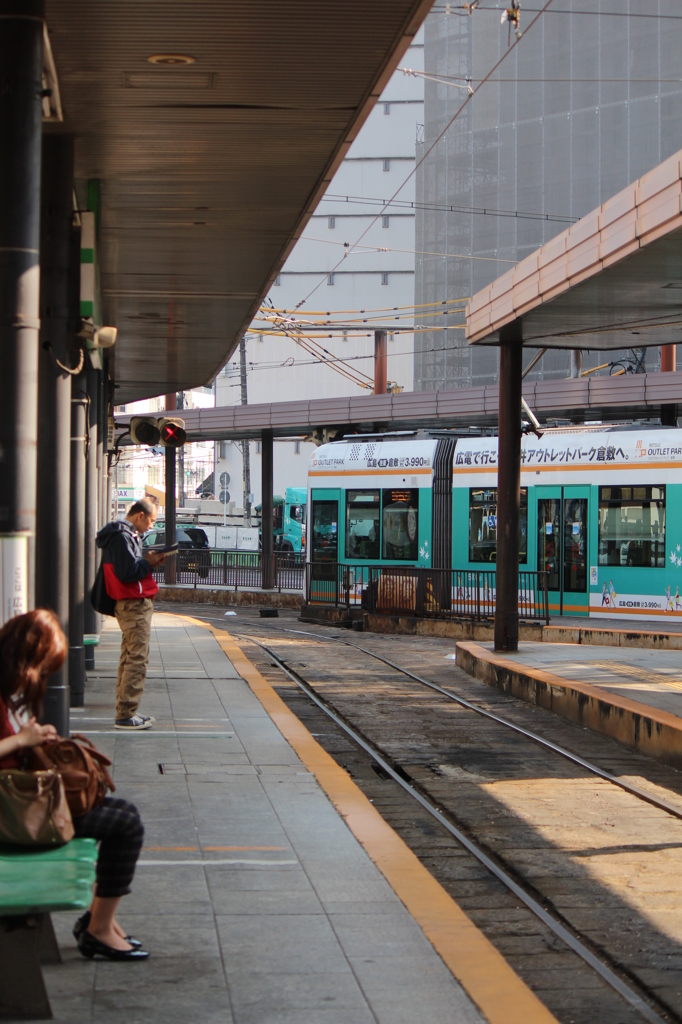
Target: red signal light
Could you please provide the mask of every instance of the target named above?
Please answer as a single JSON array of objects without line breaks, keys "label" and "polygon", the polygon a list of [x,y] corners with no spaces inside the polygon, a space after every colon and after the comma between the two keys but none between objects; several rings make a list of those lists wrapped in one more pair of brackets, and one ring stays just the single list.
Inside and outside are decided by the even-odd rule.
[{"label": "red signal light", "polygon": [[187,436],[183,419],[169,418],[164,418],[159,421],[160,433],[160,443],[165,446],[176,448],[180,447],[186,443]]}]

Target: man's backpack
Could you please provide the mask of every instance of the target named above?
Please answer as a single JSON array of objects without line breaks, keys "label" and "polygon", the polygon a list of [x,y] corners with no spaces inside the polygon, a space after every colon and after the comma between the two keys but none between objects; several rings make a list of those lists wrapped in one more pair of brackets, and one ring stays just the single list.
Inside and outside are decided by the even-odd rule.
[{"label": "man's backpack", "polygon": [[108,595],[106,588],[103,568],[103,564],[101,561],[95,577],[90,597],[91,604],[94,610],[104,615],[115,617],[115,600]]}]

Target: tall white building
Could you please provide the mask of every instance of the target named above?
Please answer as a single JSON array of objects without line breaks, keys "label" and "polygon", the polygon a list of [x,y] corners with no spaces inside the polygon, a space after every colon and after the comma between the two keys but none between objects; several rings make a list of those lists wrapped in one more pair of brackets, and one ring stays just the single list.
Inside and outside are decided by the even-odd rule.
[{"label": "tall white building", "polygon": [[[372,311],[382,324],[410,330],[415,290],[415,211],[410,205],[415,198],[415,147],[418,134],[423,131],[424,79],[397,71],[392,77],[267,297],[266,304],[301,319],[319,312],[343,311],[337,319],[362,320],[360,310]],[[374,321],[356,331],[332,331],[332,337],[314,336],[330,355],[366,378],[367,390],[309,354],[293,338],[265,333],[273,326],[262,318],[254,322],[246,340],[248,404],[342,396],[369,393],[373,381]],[[283,495],[286,487],[306,485],[308,458],[314,446],[303,440],[274,441],[274,492]],[[413,390],[414,334],[391,333],[388,342],[388,381],[403,390]],[[228,472],[230,499],[242,505],[242,444],[222,441],[216,450],[218,475]],[[216,380],[216,405],[241,404],[239,350]],[[423,71],[423,34],[421,30],[399,67]],[[251,486],[255,505],[260,502],[260,455],[257,442],[250,442]],[[394,205],[382,214],[382,206],[398,192]],[[344,253],[360,240],[360,244],[344,257]]]}]

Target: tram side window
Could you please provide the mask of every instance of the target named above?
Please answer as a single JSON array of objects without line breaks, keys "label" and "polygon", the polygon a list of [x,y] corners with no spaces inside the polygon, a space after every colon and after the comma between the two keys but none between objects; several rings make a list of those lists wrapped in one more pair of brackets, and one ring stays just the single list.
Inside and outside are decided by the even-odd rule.
[{"label": "tram side window", "polygon": [[[470,489],[469,516],[469,562],[495,562],[497,542],[497,488],[487,488],[485,489]],[[527,563],[528,505],[528,493],[526,487],[520,490],[520,534],[519,559],[520,563]]]},{"label": "tram side window", "polygon": [[418,489],[384,489],[383,494],[382,558],[392,560],[416,561],[418,554],[418,509],[419,493]]},{"label": "tram side window", "polygon": [[599,487],[599,519],[598,562],[602,565],[649,567],[665,567],[665,486],[629,486],[625,487]]},{"label": "tram side window", "polygon": [[338,530],[338,502],[333,500],[320,501],[313,500],[312,516],[313,520],[312,539],[312,548],[313,562],[337,562]]},{"label": "tram side window", "polygon": [[348,490],[346,496],[346,558],[361,560],[378,560],[380,556],[380,490]]}]

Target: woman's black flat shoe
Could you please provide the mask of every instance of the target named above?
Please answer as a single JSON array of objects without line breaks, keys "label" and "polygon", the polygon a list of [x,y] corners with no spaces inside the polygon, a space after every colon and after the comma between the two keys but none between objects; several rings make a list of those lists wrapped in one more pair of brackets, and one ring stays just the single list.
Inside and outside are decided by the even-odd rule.
[{"label": "woman's black flat shoe", "polygon": [[[78,940],[82,934],[86,931],[90,923],[91,917],[90,911],[88,910],[79,918],[77,920],[73,928],[73,934],[75,939]],[[139,949],[142,945],[141,941],[131,936],[127,935],[124,939],[135,949]]]},{"label": "woman's black flat shoe", "polygon": [[78,940],[78,948],[83,956],[90,959],[97,956],[116,961],[137,961],[146,960],[150,953],[139,948],[133,948],[126,951],[118,950],[103,943],[86,930],[82,932]]}]

